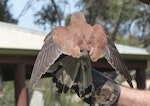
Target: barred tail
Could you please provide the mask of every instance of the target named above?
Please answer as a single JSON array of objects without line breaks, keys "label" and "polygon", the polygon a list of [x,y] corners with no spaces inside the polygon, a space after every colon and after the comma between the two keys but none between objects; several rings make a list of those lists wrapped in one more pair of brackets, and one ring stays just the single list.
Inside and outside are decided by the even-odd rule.
[{"label": "barred tail", "polygon": [[62,93],[66,93],[69,89],[76,91],[80,98],[84,98],[83,99],[90,96],[92,88],[93,80],[91,69],[91,65],[90,60],[88,56],[82,56],[79,58],[75,58],[68,56],[67,56],[62,59],[58,61],[53,65],[52,65],[48,71],[51,75],[53,77],[53,81],[56,85],[57,89],[58,87],[58,92]]}]

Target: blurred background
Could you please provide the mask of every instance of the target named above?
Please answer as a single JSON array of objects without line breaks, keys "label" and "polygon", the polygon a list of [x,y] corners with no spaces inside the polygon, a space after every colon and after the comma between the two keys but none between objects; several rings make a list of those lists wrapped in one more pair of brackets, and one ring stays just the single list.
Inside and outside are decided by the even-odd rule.
[{"label": "blurred background", "polygon": [[[0,0],[0,21],[3,22],[10,23],[17,26],[22,28],[31,30],[34,32],[41,32],[44,38],[51,29],[59,25],[63,26],[68,25],[70,15],[74,12],[78,11],[82,11],[84,13],[88,23],[92,25],[96,23],[103,25],[104,27],[110,35],[113,41],[116,43],[128,46],[131,46],[143,49],[149,53],[150,49],[150,6],[138,0]],[[87,104],[83,102],[78,98],[76,94],[69,93],[66,95],[62,94],[61,96],[57,93],[54,86],[51,82],[51,78],[42,78],[38,83],[36,87],[34,92],[28,94],[28,98],[30,102],[28,104],[31,106],[83,106],[87,106]],[[15,102],[14,83],[13,81],[3,81],[3,74],[0,70],[1,77],[0,75],[0,87],[1,91],[0,96],[0,106],[16,106]],[[147,82],[150,77],[150,62],[147,61],[146,76]],[[135,78],[135,72],[134,70],[130,72]],[[38,99],[33,97],[34,94],[40,98]],[[27,87],[29,80],[26,80]],[[118,77],[117,79],[122,83],[122,79],[121,82]],[[112,78],[116,79],[116,76]]]}]

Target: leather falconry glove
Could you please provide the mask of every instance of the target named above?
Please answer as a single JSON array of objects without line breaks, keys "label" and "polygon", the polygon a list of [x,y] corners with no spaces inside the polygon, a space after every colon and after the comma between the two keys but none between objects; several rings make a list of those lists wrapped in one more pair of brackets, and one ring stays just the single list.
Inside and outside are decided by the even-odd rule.
[{"label": "leather falconry glove", "polygon": [[[88,98],[84,98],[84,101],[88,103],[89,104],[91,105],[89,106],[117,106],[117,104],[120,94],[120,89],[119,84],[118,84],[112,80],[105,76],[100,72],[94,69],[92,69],[93,78],[94,90],[92,93],[92,95]],[[74,91],[78,92],[77,90]]]}]

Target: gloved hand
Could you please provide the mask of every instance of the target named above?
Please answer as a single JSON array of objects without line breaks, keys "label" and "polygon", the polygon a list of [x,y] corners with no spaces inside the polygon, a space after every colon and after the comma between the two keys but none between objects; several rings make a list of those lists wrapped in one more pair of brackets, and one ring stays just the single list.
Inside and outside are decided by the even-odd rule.
[{"label": "gloved hand", "polygon": [[[92,106],[115,106],[119,98],[120,94],[120,89],[118,84],[112,80],[103,75],[102,73],[94,69],[92,69],[93,79],[93,84],[94,90],[92,92],[92,96],[91,96],[88,98],[84,98],[83,100]],[[77,93],[78,95],[78,92],[79,91],[75,90]]]}]

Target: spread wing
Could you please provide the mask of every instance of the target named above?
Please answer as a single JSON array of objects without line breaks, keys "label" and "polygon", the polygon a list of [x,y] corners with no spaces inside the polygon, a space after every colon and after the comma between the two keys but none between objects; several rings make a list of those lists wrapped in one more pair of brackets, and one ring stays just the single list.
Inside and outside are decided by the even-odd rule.
[{"label": "spread wing", "polygon": [[117,72],[124,76],[128,83],[129,83],[130,87],[134,88],[133,87],[131,80],[132,80],[132,79],[128,71],[128,69],[121,57],[116,47],[109,37],[108,35],[107,37],[107,45],[105,49],[105,57],[109,63],[116,71]]},{"label": "spread wing", "polygon": [[30,81],[29,89],[32,90],[40,77],[47,71],[52,64],[56,61],[58,57],[62,54],[60,49],[53,41],[53,34],[51,33],[49,33],[45,39],[44,45],[43,46],[36,59],[33,69]]}]

